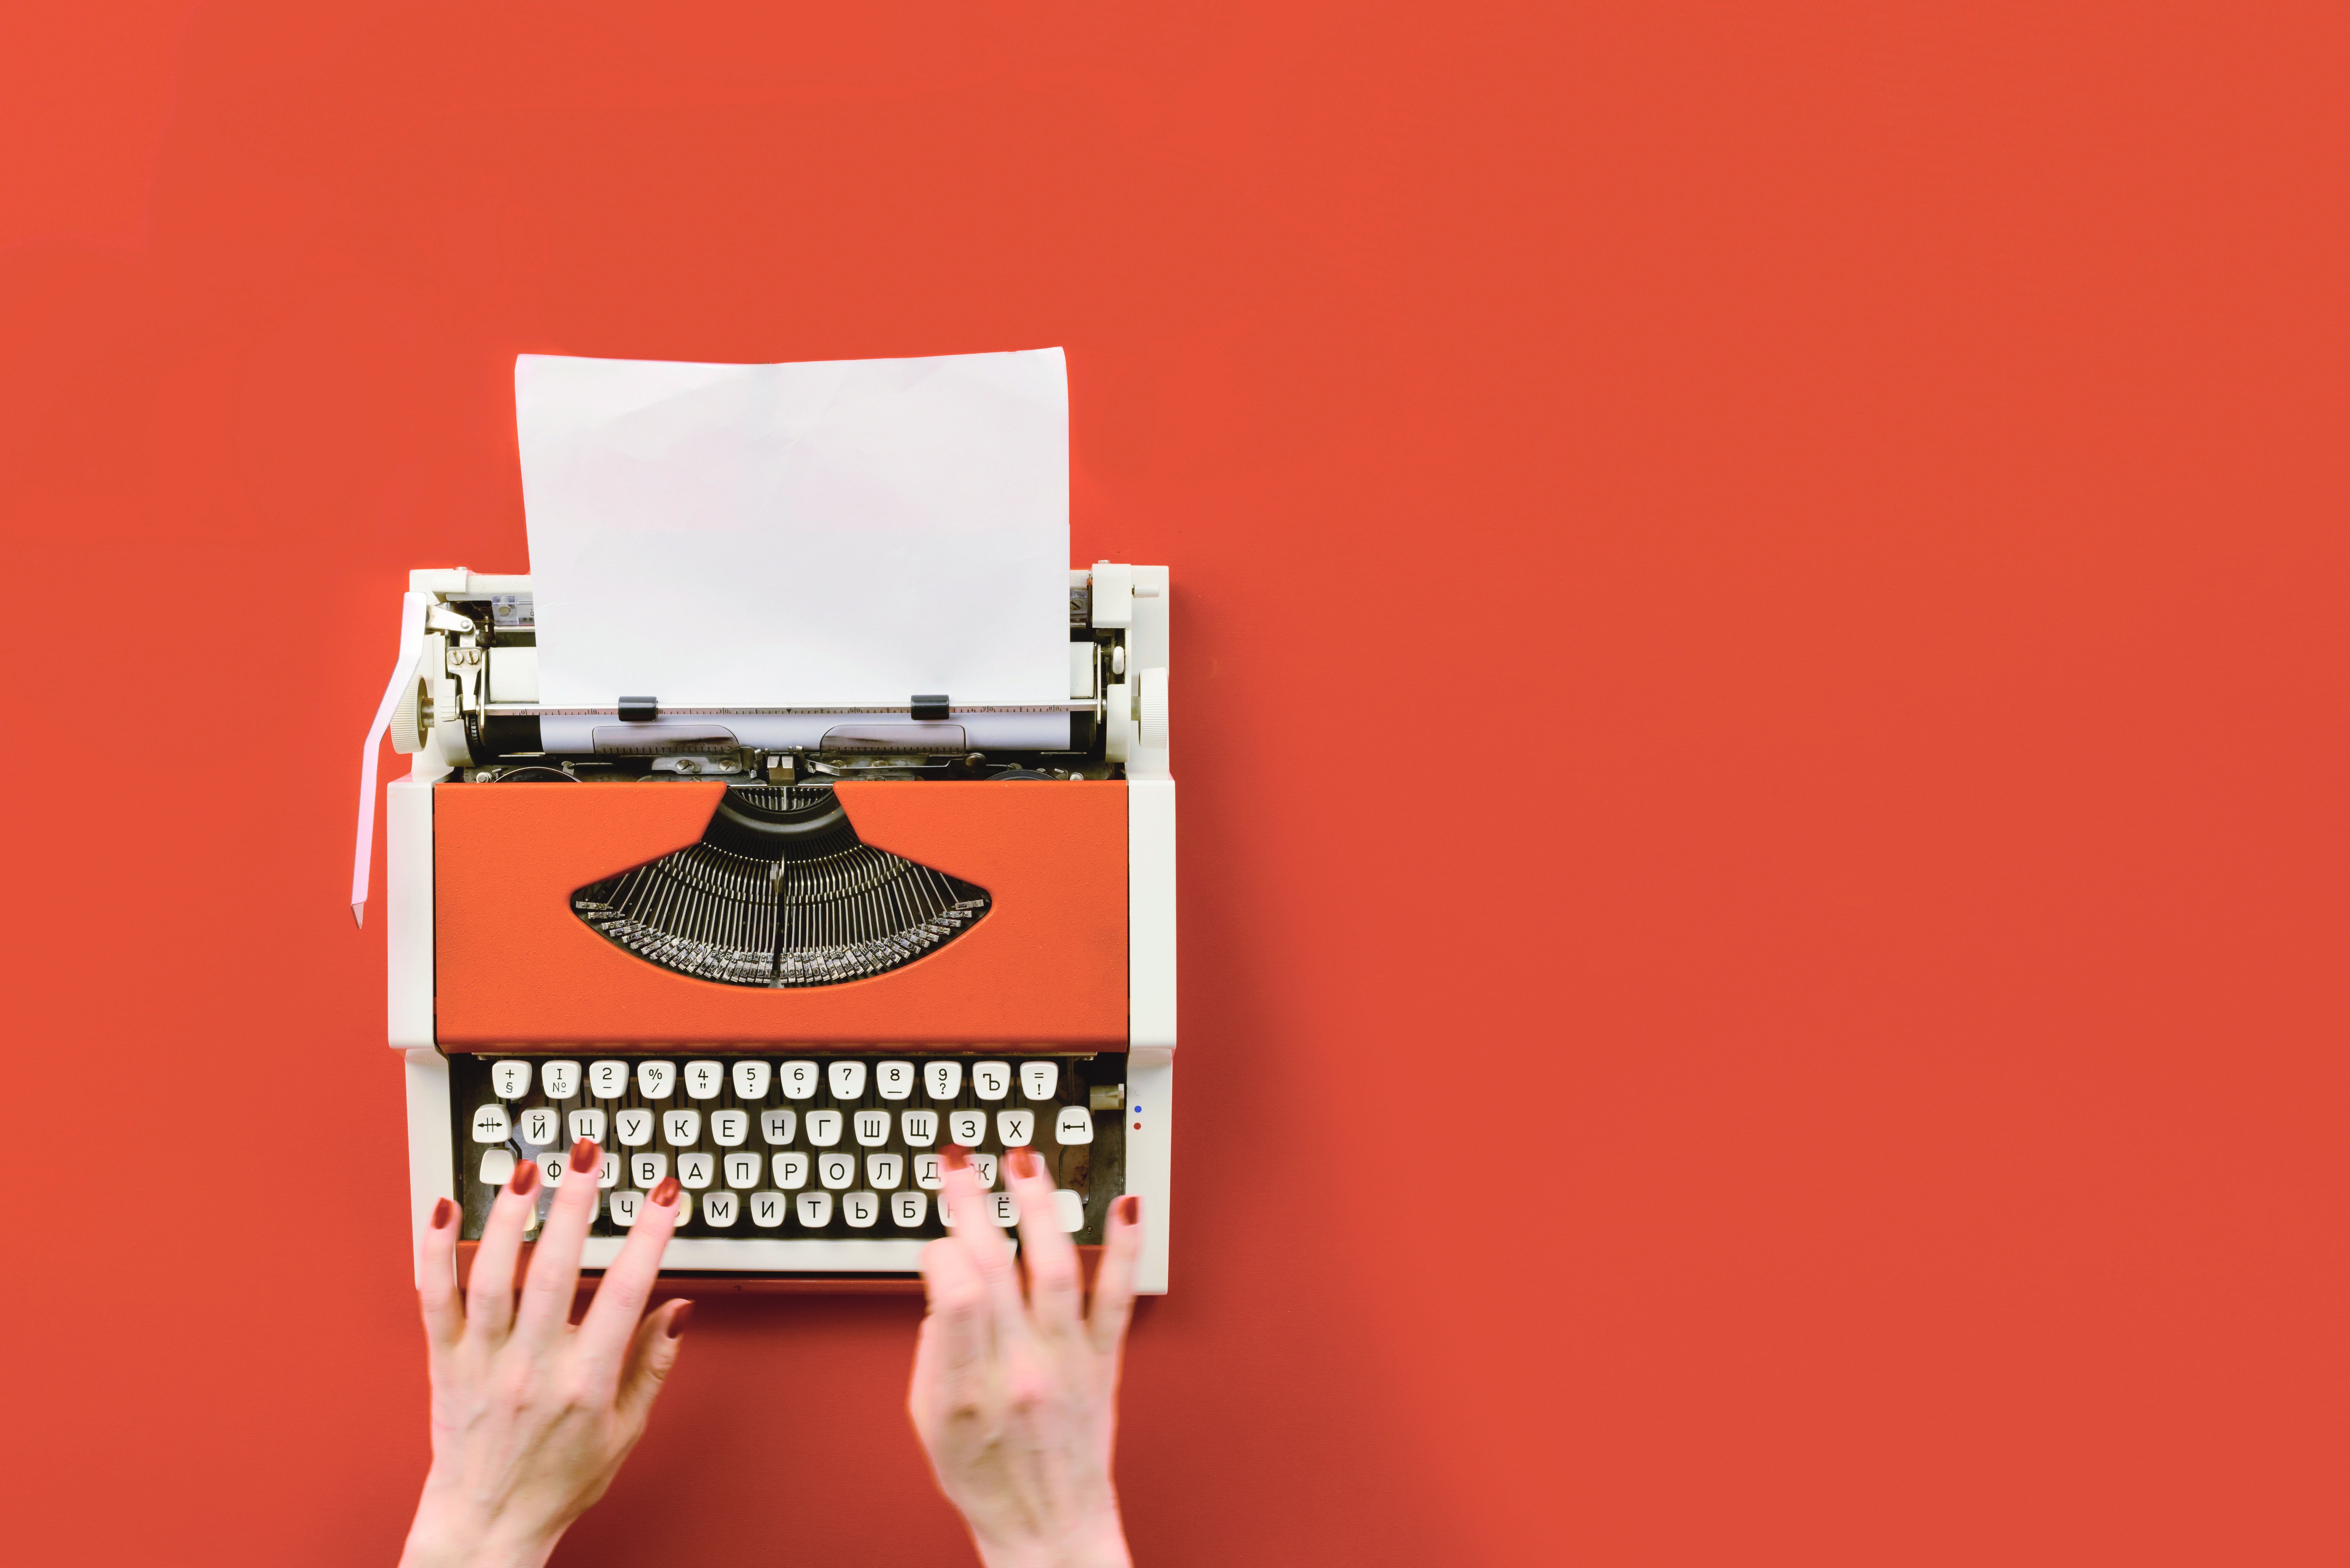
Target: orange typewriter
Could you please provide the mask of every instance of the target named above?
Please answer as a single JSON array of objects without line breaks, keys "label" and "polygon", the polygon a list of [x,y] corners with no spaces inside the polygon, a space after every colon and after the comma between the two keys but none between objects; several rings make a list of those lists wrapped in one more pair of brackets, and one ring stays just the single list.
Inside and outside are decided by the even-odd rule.
[{"label": "orange typewriter", "polygon": [[386,791],[390,1044],[405,1054],[413,1227],[451,1197],[471,1241],[518,1160],[542,1166],[546,1204],[577,1137],[605,1147],[588,1267],[611,1260],[649,1189],[674,1174],[687,1199],[667,1269],[795,1288],[874,1288],[911,1279],[923,1242],[940,1234],[940,1151],[960,1145],[995,1196],[997,1223],[1020,1218],[997,1170],[1006,1149],[1030,1147],[1056,1179],[1055,1220],[1083,1246],[1099,1241],[1112,1201],[1135,1191],[1151,1217],[1141,1288],[1167,1289],[1175,995],[1174,800],[1168,732],[1169,576],[1163,566],[1067,567],[1066,379],[1058,349],[1030,353],[782,366],[703,366],[524,357],[515,374],[533,574],[411,573],[396,664],[365,752],[353,909],[364,917],[380,737],[413,763]]}]

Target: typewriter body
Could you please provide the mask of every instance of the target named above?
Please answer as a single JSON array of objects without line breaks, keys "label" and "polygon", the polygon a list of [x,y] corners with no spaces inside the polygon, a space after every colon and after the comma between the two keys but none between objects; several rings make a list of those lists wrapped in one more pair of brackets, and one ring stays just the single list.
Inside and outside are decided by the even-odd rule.
[{"label": "typewriter body", "polygon": [[994,1191],[997,1223],[1018,1219],[996,1168],[1007,1148],[1029,1147],[1057,1180],[1055,1221],[1082,1245],[1098,1242],[1113,1199],[1141,1193],[1149,1220],[1142,1289],[1167,1289],[1174,1013],[1174,786],[1169,766],[1167,569],[1104,563],[1068,575],[1068,703],[981,710],[916,695],[902,709],[668,709],[652,696],[591,710],[539,704],[532,579],[451,569],[411,573],[400,659],[385,698],[391,743],[413,763],[386,792],[390,1044],[405,1056],[412,1219],[419,1235],[438,1199],[455,1199],[470,1241],[517,1160],[538,1161],[552,1189],[578,1136],[607,1150],[587,1266],[609,1263],[648,1190],[674,1173],[687,1196],[667,1270],[849,1287],[910,1277],[925,1241],[943,1233],[936,1199],[941,1149],[962,1145]]}]

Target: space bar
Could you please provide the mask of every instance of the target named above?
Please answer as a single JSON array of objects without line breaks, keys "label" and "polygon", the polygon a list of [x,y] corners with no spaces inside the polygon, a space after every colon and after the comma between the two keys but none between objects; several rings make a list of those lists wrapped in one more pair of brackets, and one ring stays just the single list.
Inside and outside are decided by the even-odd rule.
[{"label": "space bar", "polygon": [[[673,1272],[910,1272],[918,1270],[925,1241],[918,1239],[830,1240],[679,1238],[671,1240],[663,1257],[662,1269]],[[581,1262],[585,1268],[606,1268],[617,1258],[625,1239],[589,1237],[584,1243]]]}]

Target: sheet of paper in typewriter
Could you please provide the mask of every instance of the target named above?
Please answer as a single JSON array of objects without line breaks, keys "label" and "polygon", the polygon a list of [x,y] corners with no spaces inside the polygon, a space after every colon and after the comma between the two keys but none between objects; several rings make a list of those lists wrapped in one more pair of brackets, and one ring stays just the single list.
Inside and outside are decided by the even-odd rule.
[{"label": "sheet of paper in typewriter", "polygon": [[610,708],[623,694],[655,697],[662,707],[905,707],[913,693],[944,693],[957,705],[1064,704],[1067,689],[1068,465],[1066,360],[1054,349],[911,358],[733,366],[521,355],[515,368],[516,407],[536,620],[539,702],[546,707]]}]

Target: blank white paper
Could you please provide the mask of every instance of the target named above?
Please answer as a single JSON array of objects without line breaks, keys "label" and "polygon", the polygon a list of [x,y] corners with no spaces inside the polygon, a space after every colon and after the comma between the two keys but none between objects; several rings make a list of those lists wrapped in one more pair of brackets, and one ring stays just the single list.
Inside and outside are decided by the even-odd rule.
[{"label": "blank white paper", "polygon": [[520,355],[515,365],[516,408],[537,643],[540,706],[611,708],[621,696],[652,696],[664,707],[904,707],[914,694],[945,693],[956,706],[1066,703],[1068,528],[1066,377],[1062,349],[936,357],[740,366]]}]

